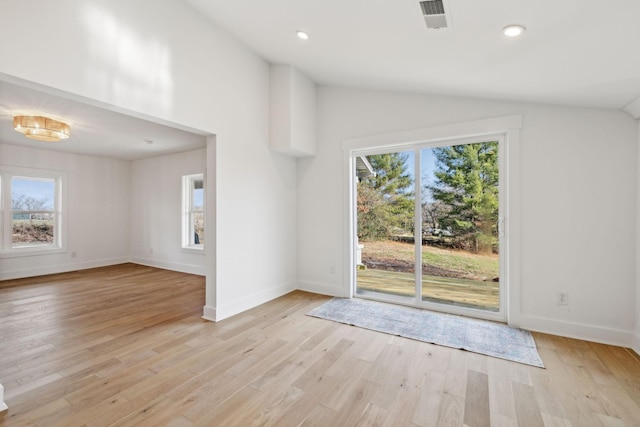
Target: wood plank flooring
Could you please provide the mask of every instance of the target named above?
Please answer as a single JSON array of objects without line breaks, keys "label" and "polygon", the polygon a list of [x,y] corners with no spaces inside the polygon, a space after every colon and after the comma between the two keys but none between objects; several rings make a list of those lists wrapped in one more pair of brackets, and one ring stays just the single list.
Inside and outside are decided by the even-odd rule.
[{"label": "wood plank flooring", "polygon": [[128,264],[73,273],[0,282],[0,381],[4,386],[8,411],[0,415],[1,426],[393,426],[640,426],[640,358],[628,349],[534,333],[546,370],[454,349],[432,345],[306,316],[307,312],[329,298],[303,292],[295,292],[219,323],[201,320],[205,280],[201,277]]}]

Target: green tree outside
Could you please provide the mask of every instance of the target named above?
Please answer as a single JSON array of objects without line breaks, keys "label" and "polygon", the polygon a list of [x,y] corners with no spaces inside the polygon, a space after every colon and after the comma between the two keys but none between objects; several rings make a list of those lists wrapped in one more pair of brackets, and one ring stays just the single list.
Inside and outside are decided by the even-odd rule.
[{"label": "green tree outside", "polygon": [[449,207],[447,215],[439,219],[442,227],[451,228],[457,246],[478,253],[489,253],[496,247],[499,200],[498,195],[499,171],[498,166],[498,141],[441,147],[432,149],[436,160],[435,185],[428,187],[434,200],[440,201]]},{"label": "green tree outside", "polygon": [[359,239],[368,240],[377,240],[387,238],[394,233],[413,232],[414,201],[413,186],[413,177],[407,172],[407,163],[408,155],[404,153],[386,153],[388,154],[372,155],[367,157],[376,175],[368,177],[359,182],[357,191],[358,235]]}]

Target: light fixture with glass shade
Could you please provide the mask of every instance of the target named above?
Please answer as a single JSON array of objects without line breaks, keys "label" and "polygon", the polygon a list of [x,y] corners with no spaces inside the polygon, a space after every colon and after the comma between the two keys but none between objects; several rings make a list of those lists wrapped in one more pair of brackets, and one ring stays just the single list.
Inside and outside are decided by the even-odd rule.
[{"label": "light fixture with glass shade", "polygon": [[52,142],[56,142],[70,137],[70,126],[67,124],[56,120],[41,116],[15,116],[13,120],[14,129],[29,138],[42,141]]}]

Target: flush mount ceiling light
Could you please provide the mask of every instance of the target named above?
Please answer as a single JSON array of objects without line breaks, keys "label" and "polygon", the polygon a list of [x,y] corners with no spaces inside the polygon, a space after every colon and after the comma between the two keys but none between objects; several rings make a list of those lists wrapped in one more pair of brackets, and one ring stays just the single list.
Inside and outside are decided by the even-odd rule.
[{"label": "flush mount ceiling light", "polygon": [[68,138],[70,135],[70,128],[68,124],[42,116],[15,116],[13,120],[14,129],[29,138],[42,141],[55,142]]},{"label": "flush mount ceiling light", "polygon": [[306,32],[302,31],[296,31],[296,34],[299,39],[303,40],[307,40],[309,39],[309,35]]},{"label": "flush mount ceiling light", "polygon": [[524,32],[526,28],[522,25],[517,24],[513,24],[507,26],[503,28],[503,32],[505,36],[512,37],[516,37],[520,35]]}]

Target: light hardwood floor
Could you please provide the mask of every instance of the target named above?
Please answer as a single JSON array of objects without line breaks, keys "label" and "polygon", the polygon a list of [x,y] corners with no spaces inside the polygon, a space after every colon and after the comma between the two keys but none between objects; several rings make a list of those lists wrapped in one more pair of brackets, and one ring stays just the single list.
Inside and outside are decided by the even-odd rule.
[{"label": "light hardwood floor", "polygon": [[305,316],[308,311],[329,298],[298,291],[216,324],[200,319],[204,298],[204,278],[124,263],[118,266],[36,278],[0,282],[0,381],[4,386],[9,411],[0,415],[0,426],[91,426],[247,426],[252,425],[303,426],[605,426],[640,425],[640,361],[635,352],[622,348],[540,334],[534,335],[547,370],[453,349],[432,345]]}]

